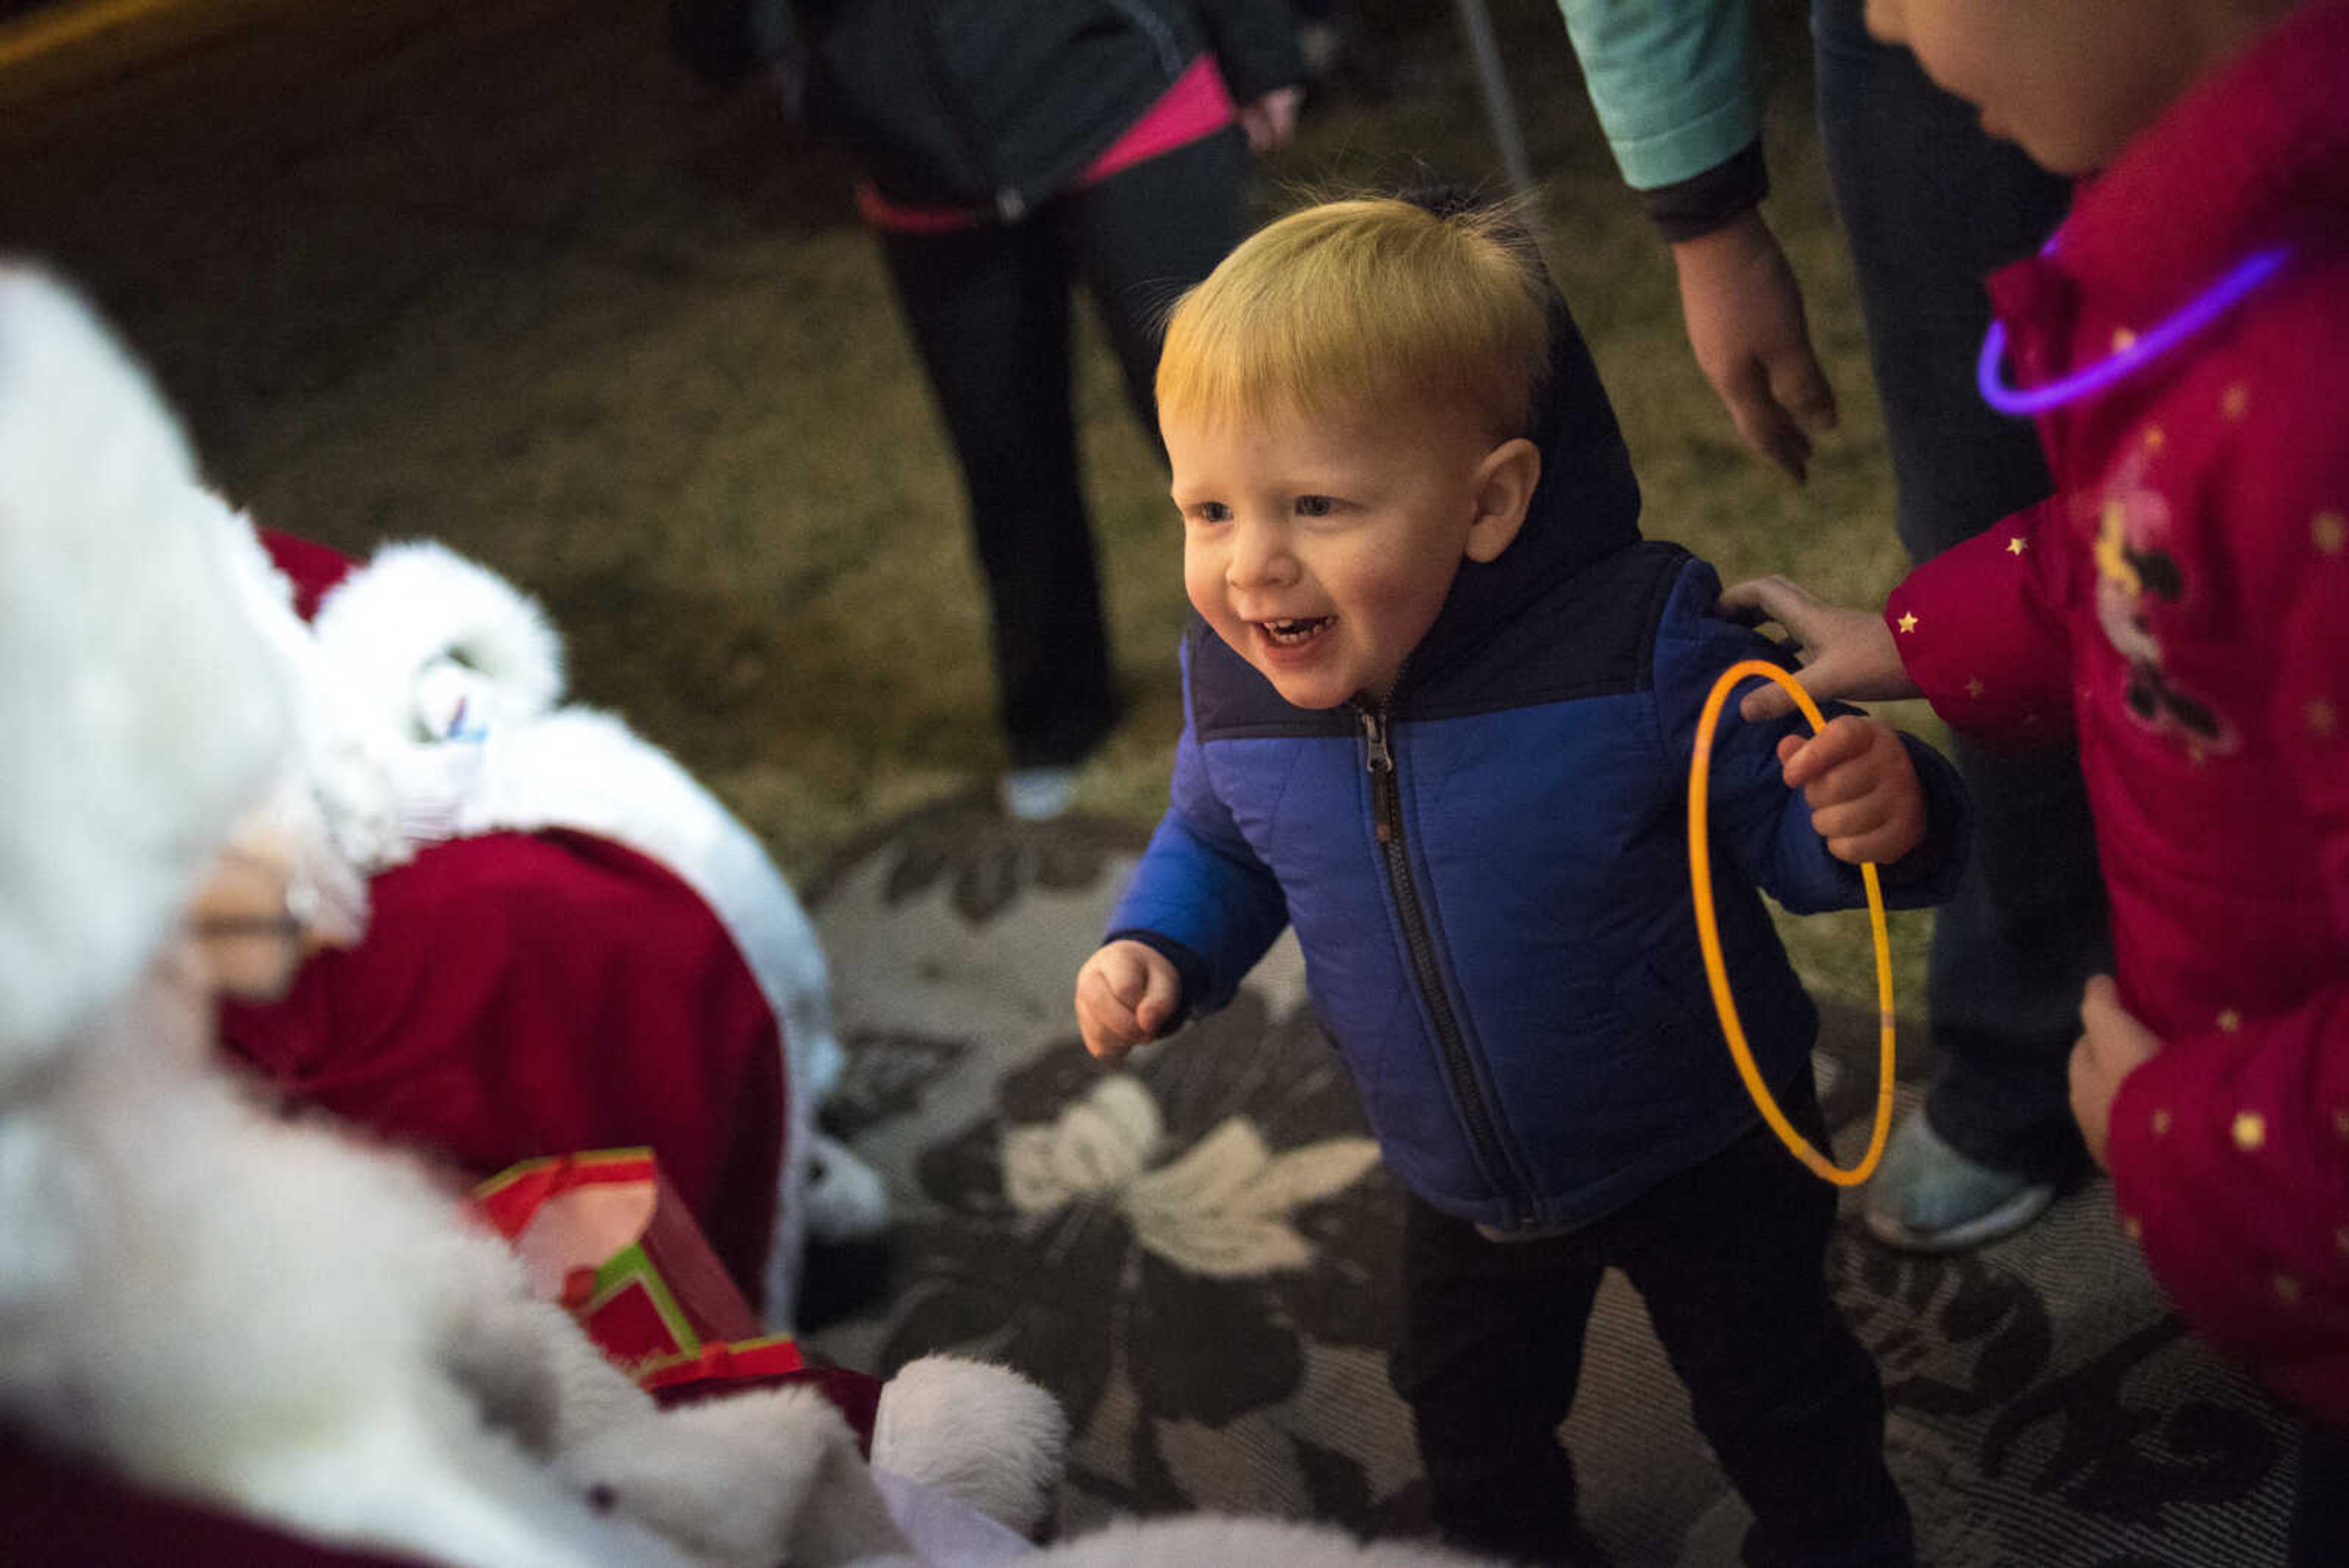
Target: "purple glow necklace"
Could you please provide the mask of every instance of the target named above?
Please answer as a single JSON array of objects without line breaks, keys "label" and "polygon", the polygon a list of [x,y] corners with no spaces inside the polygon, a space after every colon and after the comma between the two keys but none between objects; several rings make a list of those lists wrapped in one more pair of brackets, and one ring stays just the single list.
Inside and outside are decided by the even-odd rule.
[{"label": "purple glow necklace", "polygon": [[2078,400],[2127,376],[2207,326],[2279,272],[2289,257],[2289,247],[2280,246],[2258,253],[2242,262],[2177,312],[2107,358],[2044,385],[2026,389],[2008,385],[2000,377],[2008,337],[2004,322],[1992,321],[1977,364],[1978,385],[1987,403],[2002,413],[2032,415]]}]

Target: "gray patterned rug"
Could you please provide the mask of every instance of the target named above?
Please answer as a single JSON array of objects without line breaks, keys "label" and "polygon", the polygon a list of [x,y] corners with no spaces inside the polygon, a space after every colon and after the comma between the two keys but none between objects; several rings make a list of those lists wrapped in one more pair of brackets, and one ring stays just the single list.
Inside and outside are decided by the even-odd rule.
[{"label": "gray patterned rug", "polygon": [[[883,1373],[933,1349],[983,1353],[1027,1371],[1063,1400],[1076,1433],[1058,1521],[1064,1535],[1121,1515],[1206,1507],[1339,1521],[1366,1534],[1410,1534],[1424,1518],[1407,1414],[1384,1383],[1384,1350],[1395,1328],[1401,1204],[1303,997],[1299,955],[1285,938],[1226,1011],[1108,1071],[1091,1062],[1072,1031],[1070,987],[1141,844],[1130,831],[1083,821],[1015,826],[973,799],[925,810],[854,847],[807,891],[832,958],[850,1074],[827,1116],[889,1182],[895,1212],[878,1300],[809,1336],[819,1352]],[[1889,1448],[1931,1567],[2232,1568],[2280,1563],[2294,1460],[2288,1423],[2252,1386],[2189,1340],[2114,1225],[2107,1187],[2099,1180],[2069,1196],[2025,1234],[1967,1258],[1920,1261],[1878,1248],[1847,1222],[1828,1260],[1841,1303],[1883,1368],[1892,1413]],[[1565,1433],[1578,1458],[1588,1523],[1627,1568],[1734,1563],[1745,1512],[1710,1464],[1634,1294],[1613,1277],[1599,1296],[1582,1392]],[[1818,1062],[1839,1144],[1865,1140],[1875,1042],[1869,1021],[1830,1016]]]}]

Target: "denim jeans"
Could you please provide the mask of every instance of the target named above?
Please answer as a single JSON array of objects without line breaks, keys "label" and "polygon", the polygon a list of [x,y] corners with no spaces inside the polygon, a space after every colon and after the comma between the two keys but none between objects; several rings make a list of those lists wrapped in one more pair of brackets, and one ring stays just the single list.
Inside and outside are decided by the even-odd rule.
[{"label": "denim jeans", "polygon": [[2287,1562],[2290,1568],[2336,1568],[2349,1561],[2349,1430],[2324,1426],[2310,1419],[2304,1421],[2299,1484],[2291,1527]]},{"label": "denim jeans", "polygon": [[[1814,0],[1818,120],[1837,204],[1848,238],[1897,480],[1899,535],[1913,559],[1921,562],[2046,496],[2053,488],[2033,426],[1989,409],[1975,386],[1974,363],[1991,317],[1982,277],[2037,250],[2063,216],[2070,187],[1982,130],[1973,109],[1931,85],[1908,50],[1877,44],[1865,34],[1861,0]],[[2105,902],[2090,818],[2075,755],[2066,750],[1999,758],[1960,741],[1952,753],[1978,813],[1972,862],[1953,900],[1939,912],[1929,961],[1928,1002],[1939,1065],[1926,1105],[1934,1130],[1974,1161],[2039,1179],[2062,1179],[2078,1163],[2081,1149],[2069,1115],[2066,1065],[2085,978],[2109,964]]]}]

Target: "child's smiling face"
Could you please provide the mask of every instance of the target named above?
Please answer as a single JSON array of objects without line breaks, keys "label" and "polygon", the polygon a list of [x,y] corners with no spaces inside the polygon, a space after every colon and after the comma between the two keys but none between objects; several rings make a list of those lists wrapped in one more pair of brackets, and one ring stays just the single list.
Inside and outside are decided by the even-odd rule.
[{"label": "child's smiling face", "polygon": [[1866,0],[1867,24],[1876,38],[1909,47],[1936,83],[1980,109],[1985,130],[2019,144],[2033,160],[2054,173],[2078,176],[2103,169],[2206,67],[2248,37],[2269,16],[2288,7],[2277,0]]},{"label": "child's smiling face", "polygon": [[1408,656],[1430,629],[1464,559],[1492,560],[1514,537],[1539,470],[1538,452],[1523,439],[1494,445],[1464,417],[1437,414],[1405,399],[1338,416],[1308,417],[1288,410],[1254,418],[1161,420],[1173,472],[1172,494],[1185,520],[1185,583],[1191,602],[1217,635],[1257,669],[1293,706],[1331,708],[1357,697],[1381,701],[1391,692]]}]

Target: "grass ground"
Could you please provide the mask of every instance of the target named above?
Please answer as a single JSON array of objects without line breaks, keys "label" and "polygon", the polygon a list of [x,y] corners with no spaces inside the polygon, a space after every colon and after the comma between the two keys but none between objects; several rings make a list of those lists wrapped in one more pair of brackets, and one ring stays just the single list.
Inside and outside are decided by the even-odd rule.
[{"label": "grass ground", "polygon": [[[400,0],[356,11],[315,11],[0,128],[0,245],[46,255],[96,293],[189,415],[217,482],[264,521],[357,551],[388,535],[436,535],[541,597],[568,638],[576,694],[620,711],[711,784],[804,880],[846,841],[916,804],[988,781],[1000,765],[980,603],[952,465],[835,160],[797,138],[758,95],[709,96],[661,56],[657,10],[635,0],[508,0],[494,8]],[[1806,284],[1816,340],[1846,412],[1799,491],[1746,457],[1685,349],[1667,255],[1611,169],[1549,0],[1493,0],[1539,190],[1547,253],[1612,391],[1647,494],[1646,529],[1714,559],[1726,578],[1780,569],[1854,602],[1878,598],[1902,569],[1864,346],[1811,129],[1800,4],[1760,5],[1774,61],[1771,218]],[[1171,649],[1184,617],[1177,530],[1154,455],[1126,413],[1108,358],[1088,334],[1077,371],[1090,478],[1130,719],[1082,776],[1079,809],[1144,827],[1161,809],[1178,708]],[[1499,181],[1453,6],[1441,0],[1360,0],[1390,90],[1314,103],[1295,146],[1258,167],[1251,203],[1268,216],[1314,192],[1436,177]],[[1822,992],[1873,1010],[1864,919],[1809,920],[1790,934],[1801,965]],[[1911,1011],[1924,919],[1898,923]]]}]

